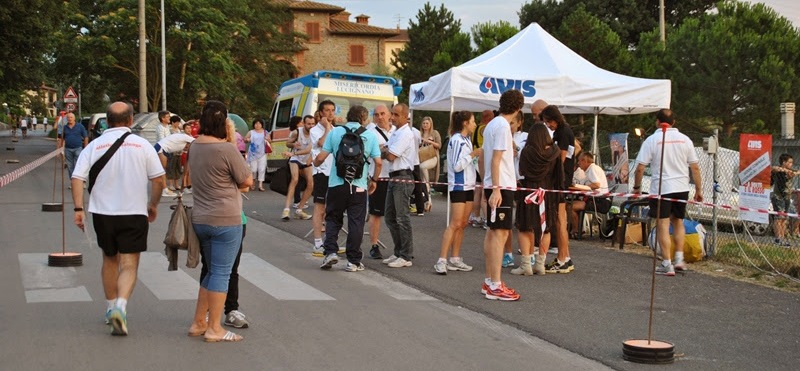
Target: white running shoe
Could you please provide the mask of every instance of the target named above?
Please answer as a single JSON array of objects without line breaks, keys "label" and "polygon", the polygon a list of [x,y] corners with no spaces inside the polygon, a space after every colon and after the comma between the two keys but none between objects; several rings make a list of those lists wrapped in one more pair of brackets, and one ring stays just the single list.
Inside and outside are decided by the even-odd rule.
[{"label": "white running shoe", "polygon": [[382,260],[383,265],[384,264],[388,264],[392,262],[397,259],[398,259],[398,257],[394,255],[391,255],[391,256],[387,258]]},{"label": "white running shoe", "polygon": [[388,266],[394,268],[409,267],[413,265],[412,261],[408,261],[402,258],[403,257],[398,257],[398,258],[388,264]]}]

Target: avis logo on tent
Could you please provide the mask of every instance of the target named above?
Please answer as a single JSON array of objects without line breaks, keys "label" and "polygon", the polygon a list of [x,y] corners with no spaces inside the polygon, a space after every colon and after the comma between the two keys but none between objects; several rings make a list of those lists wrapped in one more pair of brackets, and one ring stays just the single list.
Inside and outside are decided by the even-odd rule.
[{"label": "avis logo on tent", "polygon": [[480,91],[484,93],[501,94],[508,90],[515,89],[521,91],[524,97],[534,97],[536,93],[534,86],[536,81],[530,80],[521,80],[507,79],[488,77],[484,77],[479,87]]},{"label": "avis logo on tent", "polygon": [[425,100],[425,96],[422,89],[418,89],[420,90],[414,91],[414,103],[418,103],[423,101]]}]

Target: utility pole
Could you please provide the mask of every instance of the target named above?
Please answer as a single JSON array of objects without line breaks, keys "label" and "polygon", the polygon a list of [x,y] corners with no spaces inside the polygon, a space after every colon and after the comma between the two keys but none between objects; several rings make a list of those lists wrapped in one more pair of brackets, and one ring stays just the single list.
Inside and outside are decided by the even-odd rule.
[{"label": "utility pole", "polygon": [[161,68],[162,82],[162,110],[167,111],[167,95],[166,72],[166,58],[165,35],[165,21],[164,0],[161,0],[161,55],[161,60],[162,64]]},{"label": "utility pole", "polygon": [[139,22],[139,112],[148,112],[147,90],[146,77],[146,44],[145,21],[145,0],[139,0],[139,10],[138,14]]},{"label": "utility pole", "polygon": [[665,37],[666,33],[665,28],[665,7],[664,0],[660,0],[659,3],[659,22],[660,36],[660,40],[662,44],[662,49],[665,49]]}]

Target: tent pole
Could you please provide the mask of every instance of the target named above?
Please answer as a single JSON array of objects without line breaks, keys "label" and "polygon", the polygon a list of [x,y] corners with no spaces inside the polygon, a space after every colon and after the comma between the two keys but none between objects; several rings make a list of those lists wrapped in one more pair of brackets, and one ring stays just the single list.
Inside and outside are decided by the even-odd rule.
[{"label": "tent pole", "polygon": [[[449,227],[450,213],[450,197],[448,189],[449,189],[449,182],[446,190],[444,191],[447,193],[446,218],[447,218],[446,222],[446,226]],[[449,123],[448,128],[452,127],[452,120],[454,109],[454,98],[451,94],[450,101],[450,112],[448,117],[448,121]]]},{"label": "tent pole", "polygon": [[592,152],[595,156],[595,161],[599,166],[602,164],[598,147],[598,124],[599,108],[595,106],[594,113],[594,120],[593,135]]}]

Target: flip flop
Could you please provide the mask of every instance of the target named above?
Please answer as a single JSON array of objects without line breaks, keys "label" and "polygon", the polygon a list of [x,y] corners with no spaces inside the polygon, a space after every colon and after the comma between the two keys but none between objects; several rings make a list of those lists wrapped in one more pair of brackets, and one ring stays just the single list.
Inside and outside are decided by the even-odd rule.
[{"label": "flip flop", "polygon": [[198,337],[204,335],[206,331],[204,330],[196,332],[194,332],[189,331],[186,336],[193,337]]},{"label": "flip flop", "polygon": [[243,337],[234,333],[230,331],[226,331],[228,332],[221,338],[210,338],[206,337],[203,339],[207,342],[237,342],[243,340]]},{"label": "flip flop", "polygon": [[261,187],[257,189],[260,190],[258,191],[265,192],[265,188]]}]

